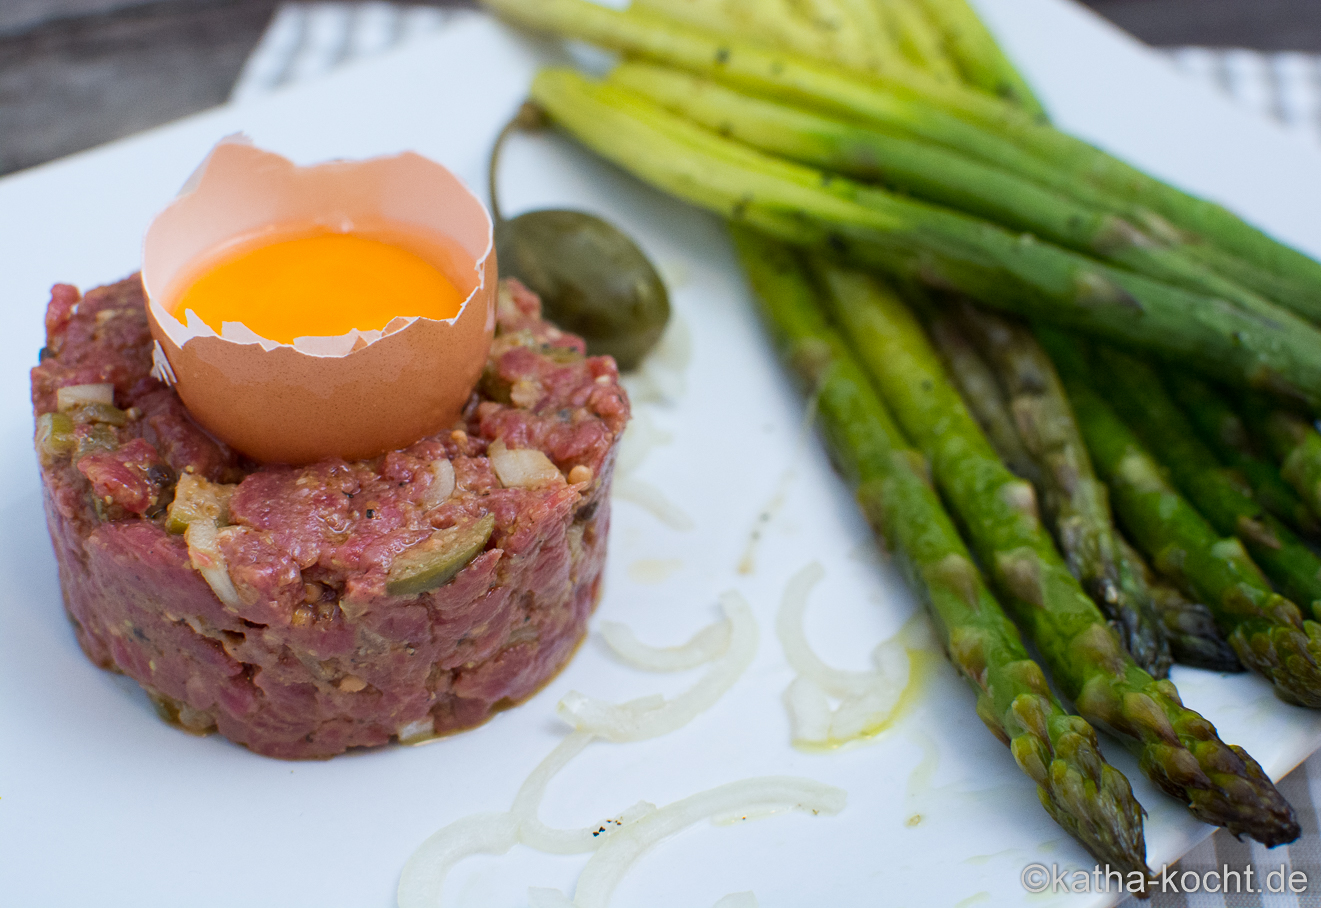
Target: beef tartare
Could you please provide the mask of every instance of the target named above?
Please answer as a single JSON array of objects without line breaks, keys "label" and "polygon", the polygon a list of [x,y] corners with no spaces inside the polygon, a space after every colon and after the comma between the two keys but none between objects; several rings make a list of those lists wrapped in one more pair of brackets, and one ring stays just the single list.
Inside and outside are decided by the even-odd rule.
[{"label": "beef tartare", "polygon": [[47,345],[31,377],[46,510],[66,606],[80,645],[93,663],[136,679],[166,718],[197,734],[215,731],[261,754],[286,758],[328,757],[353,747],[417,741],[471,727],[532,694],[563,667],[582,638],[599,591],[609,516],[609,490],[617,445],[630,411],[612,359],[585,356],[583,342],[542,320],[537,298],[512,280],[500,289],[496,335],[480,385],[454,429],[367,461],[330,460],[299,467],[251,463],[214,440],[193,423],[175,393],[152,376],[153,350],[140,280],[136,277],[86,293],[56,286],[46,315]]}]

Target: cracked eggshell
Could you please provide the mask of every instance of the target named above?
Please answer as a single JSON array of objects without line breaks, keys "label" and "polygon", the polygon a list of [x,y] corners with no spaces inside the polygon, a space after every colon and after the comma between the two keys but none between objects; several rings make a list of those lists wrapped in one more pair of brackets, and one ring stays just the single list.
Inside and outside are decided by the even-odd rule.
[{"label": "cracked eggshell", "polygon": [[[497,275],[492,220],[480,200],[444,167],[415,153],[302,167],[238,138],[218,143],[175,201],[155,218],[145,237],[143,273],[159,376],[173,385],[194,419],[211,434],[256,460],[297,464],[333,457],[364,459],[452,427],[480,377],[494,332]],[[401,246],[430,260],[467,297],[453,319],[396,318],[380,331],[354,331],[339,337],[300,337],[285,345],[258,336],[239,322],[225,322],[219,335],[194,315],[186,323],[169,311],[180,294],[209,267],[245,248],[326,230],[357,232]]]}]

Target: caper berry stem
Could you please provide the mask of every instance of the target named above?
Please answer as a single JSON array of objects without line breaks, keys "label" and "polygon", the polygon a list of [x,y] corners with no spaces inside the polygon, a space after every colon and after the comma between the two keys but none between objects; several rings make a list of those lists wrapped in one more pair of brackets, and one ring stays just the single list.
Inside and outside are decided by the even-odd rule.
[{"label": "caper berry stem", "polygon": [[501,212],[498,199],[497,178],[498,169],[503,147],[509,136],[518,131],[531,131],[543,128],[549,121],[543,108],[531,101],[525,101],[511,119],[504,125],[497,137],[492,149],[488,165],[488,187],[492,216],[497,226],[505,220]]}]

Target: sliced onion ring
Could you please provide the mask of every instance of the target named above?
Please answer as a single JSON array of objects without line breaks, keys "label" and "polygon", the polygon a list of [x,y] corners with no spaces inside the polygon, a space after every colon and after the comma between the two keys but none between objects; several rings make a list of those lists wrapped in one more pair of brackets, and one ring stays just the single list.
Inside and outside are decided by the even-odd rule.
[{"label": "sliced onion ring", "polygon": [[565,696],[556,707],[559,716],[579,731],[587,731],[612,741],[640,741],[666,734],[681,727],[714,704],[732,685],[752,661],[757,645],[757,626],[749,605],[736,592],[726,592],[720,599],[730,628],[728,649],[693,687],[656,709],[640,712],[574,691]]},{"label": "sliced onion ring", "polygon": [[630,867],[646,850],[666,838],[704,819],[734,812],[763,812],[772,806],[834,815],[844,808],[846,795],[842,790],[815,781],[791,777],[764,777],[733,782],[683,799],[659,809],[620,830],[605,841],[588,862],[580,875],[575,893],[574,904],[578,908],[606,908],[611,895]]},{"label": "sliced onion ring", "polygon": [[444,881],[450,869],[463,858],[476,854],[503,855],[517,843],[518,823],[511,812],[476,814],[462,818],[434,833],[410,856],[402,872],[397,892],[398,908],[439,908]]},{"label": "sliced onion ring", "polygon": [[[800,674],[785,692],[785,704],[790,716],[793,741],[807,744],[837,744],[878,733],[891,719],[911,678],[911,660],[899,634],[877,646],[871,655],[875,670],[862,672],[842,671],[825,664],[807,644],[803,619],[811,589],[825,574],[819,563],[811,563],[792,577],[786,588],[777,620],[777,633],[789,662]],[[839,699],[839,706],[831,710],[827,696]]]},{"label": "sliced onion ring", "polygon": [[617,656],[637,668],[660,672],[674,672],[692,669],[712,661],[728,650],[730,636],[729,621],[716,622],[701,629],[684,644],[662,649],[641,643],[628,626],[620,623],[602,621],[599,628],[606,643]]}]

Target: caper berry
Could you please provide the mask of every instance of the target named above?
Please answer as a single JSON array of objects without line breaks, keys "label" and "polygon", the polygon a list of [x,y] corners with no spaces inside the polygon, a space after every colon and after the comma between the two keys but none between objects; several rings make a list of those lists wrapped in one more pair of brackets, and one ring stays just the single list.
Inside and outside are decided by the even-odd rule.
[{"label": "caper berry", "polygon": [[538,108],[526,103],[498,138],[490,160],[491,200],[496,222],[496,254],[501,276],[517,278],[541,297],[544,315],[560,327],[585,338],[589,355],[612,355],[622,370],[634,369],[659,339],[669,318],[670,307],[666,287],[647,257],[627,235],[601,218],[578,210],[536,210],[506,221],[501,215],[496,192],[496,171],[503,142],[513,130],[537,127],[544,120]]}]

